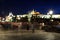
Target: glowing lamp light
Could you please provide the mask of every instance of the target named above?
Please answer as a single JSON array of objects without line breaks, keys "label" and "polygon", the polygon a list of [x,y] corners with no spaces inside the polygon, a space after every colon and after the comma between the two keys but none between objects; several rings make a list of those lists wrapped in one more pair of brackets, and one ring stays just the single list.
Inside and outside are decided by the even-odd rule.
[{"label": "glowing lamp light", "polygon": [[53,22],[55,20],[51,19],[53,20],[49,20]]},{"label": "glowing lamp light", "polygon": [[46,14],[48,15],[52,15],[53,13],[53,11],[51,10]]},{"label": "glowing lamp light", "polygon": [[3,17],[2,22],[5,22],[5,18],[4,19]]},{"label": "glowing lamp light", "polygon": [[12,12],[11,11],[8,16],[14,17],[13,16]]},{"label": "glowing lamp light", "polygon": [[53,11],[51,10],[50,9],[49,14],[53,14]]},{"label": "glowing lamp light", "polygon": [[20,17],[16,18],[19,20],[20,20]]}]

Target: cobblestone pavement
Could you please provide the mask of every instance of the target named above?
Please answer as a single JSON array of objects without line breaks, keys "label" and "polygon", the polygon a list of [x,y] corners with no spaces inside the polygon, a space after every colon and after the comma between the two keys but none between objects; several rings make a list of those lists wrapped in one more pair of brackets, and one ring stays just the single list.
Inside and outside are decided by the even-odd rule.
[{"label": "cobblestone pavement", "polygon": [[31,30],[27,31],[28,30],[25,30],[21,31],[23,30],[19,31],[13,30],[15,31],[0,31],[0,40],[60,40],[60,33],[49,32],[45,32],[41,30],[42,31],[38,30],[35,30],[35,32],[33,34]]}]

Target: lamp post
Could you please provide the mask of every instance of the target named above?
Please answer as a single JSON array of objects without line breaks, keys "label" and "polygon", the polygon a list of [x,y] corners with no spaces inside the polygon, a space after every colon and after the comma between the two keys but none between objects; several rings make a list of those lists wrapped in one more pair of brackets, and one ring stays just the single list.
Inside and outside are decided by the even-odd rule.
[{"label": "lamp post", "polygon": [[50,15],[50,19],[52,19],[52,17],[53,11],[51,10],[46,14],[49,15]]},{"label": "lamp post", "polygon": [[53,21],[52,16],[53,12],[51,9],[47,14],[48,15],[50,15],[50,21],[54,22]]},{"label": "lamp post", "polygon": [[[33,17],[33,14],[35,13],[33,9],[31,12],[29,12],[29,14],[28,14],[28,20],[31,27],[32,27],[32,33],[34,33],[34,24],[33,24],[33,21],[31,20],[31,17]],[[31,22],[32,21],[32,22]]]}]

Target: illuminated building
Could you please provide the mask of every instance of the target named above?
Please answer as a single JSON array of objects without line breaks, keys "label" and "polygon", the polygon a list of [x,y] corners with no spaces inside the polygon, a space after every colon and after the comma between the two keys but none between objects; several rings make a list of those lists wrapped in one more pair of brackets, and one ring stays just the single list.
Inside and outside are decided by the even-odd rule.
[{"label": "illuminated building", "polygon": [[12,17],[14,17],[14,16],[11,11],[7,17],[6,15],[6,20],[4,21],[8,22],[12,22]]},{"label": "illuminated building", "polygon": [[[28,17],[28,21],[30,21],[30,20],[32,16],[32,15],[37,17],[49,19],[52,18],[58,19],[56,18],[60,19],[60,15],[58,14],[54,14],[52,10],[51,10],[46,14],[42,14],[39,12],[37,12],[33,10],[29,12],[27,13],[29,14],[19,15],[15,15],[18,17],[16,17],[19,21],[22,17],[26,17],[27,16]],[[14,13],[10,12],[8,16],[4,17],[7,19],[4,21],[8,22],[12,22],[12,17],[14,17],[16,16],[12,14]],[[1,17],[0,20],[1,22]]]}]

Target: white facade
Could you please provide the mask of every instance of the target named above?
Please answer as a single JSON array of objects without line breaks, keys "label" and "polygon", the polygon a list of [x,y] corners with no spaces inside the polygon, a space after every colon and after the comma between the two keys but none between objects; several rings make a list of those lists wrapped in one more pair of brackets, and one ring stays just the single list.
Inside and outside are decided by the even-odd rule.
[{"label": "white facade", "polygon": [[52,18],[60,18],[60,15],[52,15]]},{"label": "white facade", "polygon": [[[51,16],[51,15],[37,15],[41,18],[50,18]],[[52,14],[52,18],[60,18],[60,15],[53,15]]]}]

